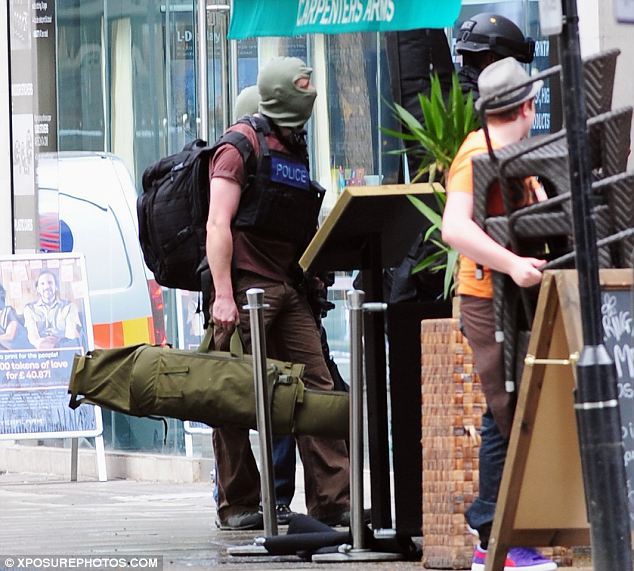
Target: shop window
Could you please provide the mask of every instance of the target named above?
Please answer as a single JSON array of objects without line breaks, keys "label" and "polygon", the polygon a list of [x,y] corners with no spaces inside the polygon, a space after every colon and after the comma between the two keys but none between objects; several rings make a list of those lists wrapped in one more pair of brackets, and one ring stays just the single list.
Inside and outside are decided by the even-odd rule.
[{"label": "shop window", "polygon": [[368,179],[372,182],[397,182],[398,170],[398,158],[387,154],[391,150],[398,148],[398,141],[382,135],[380,127],[394,127],[394,119],[387,105],[391,100],[388,69],[382,37],[371,32],[328,36],[326,42],[326,64],[331,148],[330,149],[332,186],[337,194],[346,186],[366,185],[366,176],[377,175],[380,179]]},{"label": "shop window", "polygon": [[78,2],[73,0],[60,0],[57,5],[57,79],[59,118],[59,149],[64,151],[68,150],[101,151],[106,149],[106,134],[103,81],[102,10],[94,10],[94,4],[89,11]]}]

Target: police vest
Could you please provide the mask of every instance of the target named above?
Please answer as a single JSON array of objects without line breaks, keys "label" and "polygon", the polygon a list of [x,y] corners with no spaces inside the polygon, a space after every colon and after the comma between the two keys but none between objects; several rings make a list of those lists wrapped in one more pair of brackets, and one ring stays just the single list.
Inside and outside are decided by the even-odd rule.
[{"label": "police vest", "polygon": [[307,161],[297,155],[270,150],[261,131],[257,131],[260,147],[256,173],[250,179],[242,193],[241,199],[233,225],[237,229],[247,230],[257,235],[297,244],[299,248],[304,249],[312,238],[317,228],[319,212],[326,189],[310,179]]}]

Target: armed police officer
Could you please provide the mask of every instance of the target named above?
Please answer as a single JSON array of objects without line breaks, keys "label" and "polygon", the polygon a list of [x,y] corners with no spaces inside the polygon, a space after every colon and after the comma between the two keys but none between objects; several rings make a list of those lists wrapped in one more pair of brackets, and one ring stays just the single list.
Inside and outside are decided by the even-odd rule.
[{"label": "armed police officer", "polygon": [[461,25],[455,47],[456,53],[462,56],[462,65],[458,72],[459,82],[464,93],[472,92],[474,101],[479,98],[478,79],[481,72],[490,64],[507,57],[512,57],[521,63],[531,63],[534,56],[535,43],[533,39],[525,36],[517,25],[509,19],[501,15],[490,13],[480,13],[464,21]]},{"label": "armed police officer", "polygon": [[[254,172],[243,162],[241,154],[231,145],[225,145],[215,154],[210,163],[210,212],[207,224],[207,252],[214,284],[211,312],[216,347],[226,348],[231,333],[237,325],[242,329],[246,344],[250,347],[249,314],[244,308],[248,288],[261,287],[268,306],[264,313],[264,324],[267,338],[276,351],[268,356],[306,364],[304,382],[313,389],[332,390],[333,383],[322,353],[319,331],[302,287],[303,277],[297,261],[316,230],[323,189],[310,181],[304,125],[311,115],[317,93],[310,80],[312,71],[298,58],[273,58],[260,70],[257,83],[260,95],[259,114],[255,116],[256,123],[240,122],[230,128],[247,136],[253,146],[258,165]],[[263,523],[259,507],[259,474],[250,446],[248,430],[229,427],[214,429],[213,444],[218,466],[218,524],[221,529],[260,529]],[[304,466],[306,505],[309,514],[331,525],[348,522],[349,516],[349,464],[345,442],[299,435],[297,443]]]}]

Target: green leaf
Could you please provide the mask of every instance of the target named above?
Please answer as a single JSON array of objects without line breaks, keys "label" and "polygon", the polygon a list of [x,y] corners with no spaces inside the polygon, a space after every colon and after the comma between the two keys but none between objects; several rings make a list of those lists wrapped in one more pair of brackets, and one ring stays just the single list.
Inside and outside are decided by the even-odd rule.
[{"label": "green leaf", "polygon": [[431,80],[431,96],[430,100],[431,106],[431,110],[434,121],[433,127],[436,137],[439,141],[443,141],[445,138],[445,124],[450,117],[445,106],[442,94],[440,82],[437,74],[433,74]]},{"label": "green leaf", "polygon": [[435,202],[436,200],[437,210],[440,212],[444,212],[445,200],[443,195],[439,193],[435,192],[434,194]]},{"label": "green leaf", "polygon": [[389,155],[402,155],[407,153],[409,149],[404,148],[400,148],[398,149],[393,149],[384,151],[384,154]]},{"label": "green leaf", "polygon": [[456,265],[458,260],[458,252],[454,249],[450,249],[447,255],[447,261],[445,270],[444,283],[444,298],[447,299],[452,290]]},{"label": "green leaf", "polygon": [[435,126],[436,118],[433,111],[431,102],[428,98],[421,94],[419,94],[419,99],[424,118],[425,130],[436,139],[436,130]]},{"label": "green leaf", "polygon": [[452,102],[451,109],[455,135],[459,136],[464,133],[465,125],[465,101],[458,80],[457,75],[453,74],[452,77],[452,81],[451,100]]},{"label": "green leaf", "polygon": [[418,133],[423,131],[423,127],[419,121],[408,111],[404,108],[397,104],[395,104],[395,108],[397,113],[397,117],[413,134]]},{"label": "green leaf", "polygon": [[439,233],[441,228],[437,226],[432,224],[425,233],[424,238],[425,241],[429,240],[431,236],[435,233]]},{"label": "green leaf", "polygon": [[412,203],[431,223],[440,227],[442,219],[441,215],[436,212],[422,201],[416,197],[409,195],[408,194],[408,198]]},{"label": "green leaf", "polygon": [[409,133],[403,133],[402,131],[398,131],[383,127],[381,127],[381,131],[386,135],[391,136],[398,139],[410,141],[415,141],[419,139],[413,134]]},{"label": "green leaf", "polygon": [[[428,269],[436,269],[434,266],[441,260],[445,258],[445,252],[439,251],[432,254],[419,262],[412,270],[412,274]],[[438,266],[437,271],[442,270],[444,266]]]},{"label": "green leaf", "polygon": [[439,240],[433,239],[432,238],[431,242],[444,252],[446,253],[450,250],[450,246],[449,246],[445,243]]}]

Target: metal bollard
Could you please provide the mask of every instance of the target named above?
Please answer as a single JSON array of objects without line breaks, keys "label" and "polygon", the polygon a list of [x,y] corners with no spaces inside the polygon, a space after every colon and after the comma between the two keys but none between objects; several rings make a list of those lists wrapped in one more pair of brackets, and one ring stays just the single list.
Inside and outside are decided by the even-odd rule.
[{"label": "metal bollard", "polygon": [[347,307],[350,313],[350,357],[351,363],[350,404],[350,529],[353,545],[346,544],[340,545],[337,553],[317,554],[312,556],[312,561],[317,563],[328,562],[394,561],[403,559],[403,555],[399,553],[373,551],[365,545],[364,500],[363,470],[364,464],[364,437],[363,416],[364,382],[363,312],[386,311],[387,304],[380,302],[363,303],[365,293],[360,290],[349,290],[347,294]]},{"label": "metal bollard", "polygon": [[355,549],[364,549],[364,532],[363,509],[364,504],[363,465],[364,446],[363,441],[363,310],[364,291],[352,290],[347,292],[347,302],[349,311],[350,327],[350,348],[351,370],[350,403],[350,526],[352,537],[352,544]]},{"label": "metal bollard", "polygon": [[353,550],[358,551],[365,550],[364,525],[364,485],[363,481],[364,451],[363,400],[364,393],[363,344],[363,311],[378,312],[384,311],[387,307],[386,303],[376,302],[363,303],[365,293],[360,290],[349,290],[347,294],[347,300],[350,313],[350,328],[351,342],[350,346],[351,362],[350,419],[350,524]]},{"label": "metal bollard", "polygon": [[264,535],[273,536],[278,534],[276,514],[275,510],[276,506],[273,471],[271,406],[267,376],[266,343],[264,331],[263,309],[268,306],[263,303],[264,290],[257,288],[252,288],[246,291],[248,303],[244,308],[249,310],[253,360],[254,383],[255,389],[257,425],[260,449],[260,461],[261,495],[264,524]]}]

